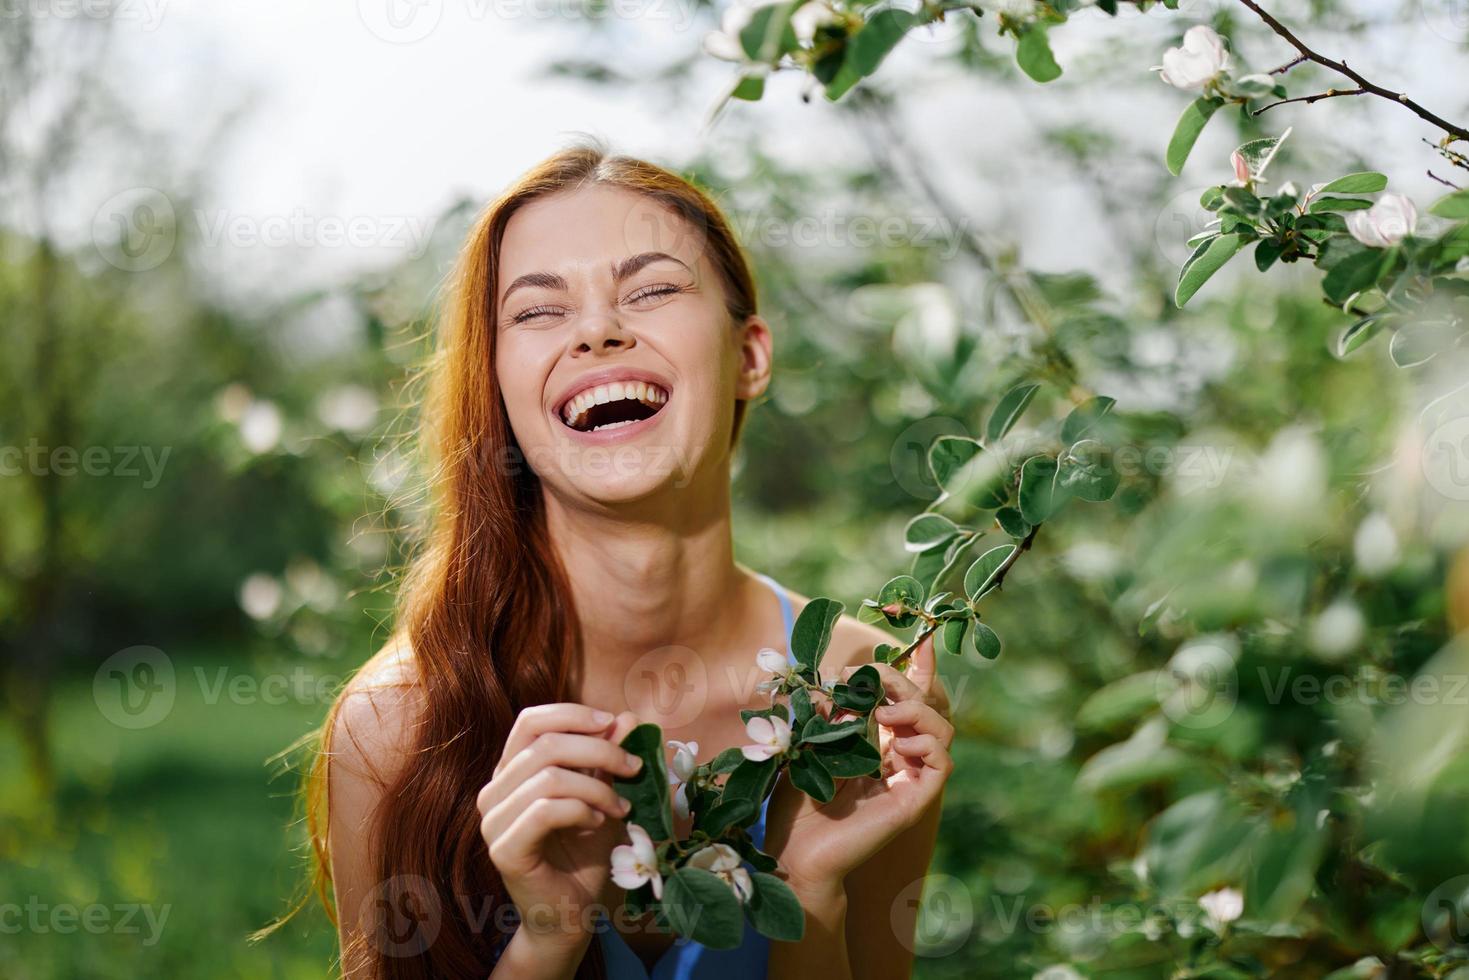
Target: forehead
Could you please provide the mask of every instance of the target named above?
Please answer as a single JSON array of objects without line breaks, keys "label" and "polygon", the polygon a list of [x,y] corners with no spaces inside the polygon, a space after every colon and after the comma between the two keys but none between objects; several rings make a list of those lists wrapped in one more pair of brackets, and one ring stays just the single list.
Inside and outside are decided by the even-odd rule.
[{"label": "forehead", "polygon": [[501,242],[498,276],[500,286],[528,273],[549,272],[567,276],[590,273],[607,274],[615,261],[646,252],[664,252],[684,262],[703,279],[706,273],[704,237],[698,228],[648,196],[620,188],[596,185],[575,190],[558,192],[522,207],[508,222]]}]

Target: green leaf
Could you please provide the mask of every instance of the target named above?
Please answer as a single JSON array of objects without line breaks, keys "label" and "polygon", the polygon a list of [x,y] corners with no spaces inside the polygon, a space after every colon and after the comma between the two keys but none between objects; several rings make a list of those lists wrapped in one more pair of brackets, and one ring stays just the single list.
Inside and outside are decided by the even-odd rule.
[{"label": "green leaf", "polygon": [[966,572],[964,583],[965,592],[974,603],[994,588],[996,575],[1000,567],[1017,549],[1017,545],[1007,544],[989,550],[977,558]]},{"label": "green leaf", "polygon": [[1044,25],[1038,23],[1032,25],[1020,35],[1016,52],[1017,62],[1023,71],[1034,80],[1041,83],[1053,81],[1062,74],[1062,70],[1055,60]]},{"label": "green leaf", "polygon": [[754,867],[757,872],[774,872],[779,866],[775,858],[758,849],[749,837],[747,832],[742,832],[735,839],[734,845],[742,857]]},{"label": "green leaf", "polygon": [[1437,201],[1429,207],[1429,213],[1443,218],[1455,220],[1469,218],[1469,190],[1460,190],[1449,194]]},{"label": "green leaf", "polygon": [[1338,178],[1329,182],[1319,190],[1318,194],[1340,193],[1345,194],[1363,194],[1380,192],[1387,186],[1388,180],[1384,174],[1373,172],[1358,172]]},{"label": "green leaf", "polygon": [[664,741],[659,726],[647,723],[636,726],[620,743],[622,748],[641,759],[643,764],[636,774],[630,777],[614,777],[614,787],[619,795],[633,804],[627,819],[645,829],[654,842],[671,839],[674,835],[671,823],[667,770],[664,758]]},{"label": "green leaf", "polygon": [[1284,244],[1271,239],[1265,239],[1260,241],[1254,253],[1257,269],[1262,272],[1267,271],[1284,252]]},{"label": "green leaf", "polygon": [[1314,199],[1307,207],[1307,213],[1337,212],[1366,209],[1372,207],[1372,202],[1362,198],[1352,198],[1328,196]]},{"label": "green leaf", "polygon": [[765,84],[765,76],[742,76],[730,94],[732,98],[748,101],[758,101],[763,97]]},{"label": "green leaf", "polygon": [[994,630],[984,623],[975,620],[973,624],[973,632],[971,636],[971,644],[976,653],[985,659],[992,660],[996,659],[1001,651],[1001,642]]},{"label": "green leaf", "polygon": [[750,18],[739,34],[740,45],[747,57],[756,62],[774,63],[780,56],[798,49],[799,43],[790,24],[791,15],[802,0],[788,0],[788,2],[768,4],[754,8]]},{"label": "green leaf", "polygon": [[1078,442],[1071,447],[1062,461],[1055,483],[1057,491],[1092,502],[1101,502],[1112,498],[1120,482],[1120,475],[1112,464],[1107,448],[1097,440],[1086,439]]},{"label": "green leaf", "polygon": [[922,22],[918,16],[910,12],[894,8],[886,8],[873,15],[847,42],[841,66],[824,90],[828,100],[837,100],[861,80],[875,72],[885,58],[914,25]]},{"label": "green leaf", "polygon": [[788,772],[792,783],[798,789],[817,801],[823,803],[829,802],[835,794],[835,781],[814,752],[802,752],[791,762]]},{"label": "green leaf", "polygon": [[969,622],[968,618],[961,617],[946,621],[940,629],[936,641],[936,650],[942,653],[956,655],[961,653],[963,641]]},{"label": "green leaf", "polygon": [[818,744],[809,750],[817,753],[828,772],[835,778],[852,778],[868,775],[878,770],[881,762],[879,750],[861,733],[835,742]]},{"label": "green leaf", "polygon": [[1333,266],[1323,280],[1322,287],[1325,296],[1335,305],[1342,305],[1352,295],[1376,284],[1384,259],[1384,251],[1375,249],[1368,249],[1348,256]]},{"label": "green leaf", "polygon": [[1134,721],[1158,706],[1158,672],[1144,671],[1110,683],[1096,690],[1085,700],[1077,711],[1076,720],[1078,727],[1085,729],[1105,729],[1121,723]]},{"label": "green leaf", "polygon": [[[844,684],[838,684],[833,691],[833,700],[838,706],[863,714],[870,712],[880,700],[884,690],[880,675],[872,665],[867,664],[856,670]],[[807,721],[802,721],[803,730]]]},{"label": "green leaf", "polygon": [[1032,527],[1023,517],[1017,508],[1007,506],[997,510],[995,516],[1000,527],[1005,533],[1014,538],[1022,539],[1029,535]]},{"label": "green leaf", "polygon": [[804,606],[793,627],[791,646],[799,665],[811,676],[816,676],[823,655],[830,642],[834,624],[845,608],[843,603],[829,598],[818,597],[812,599]]},{"label": "green leaf", "polygon": [[729,748],[722,751],[709,763],[711,774],[717,775],[732,772],[744,759],[739,748]]},{"label": "green leaf", "polygon": [[943,435],[935,439],[928,451],[928,464],[938,486],[942,489],[952,476],[981,451],[980,443],[965,436]]},{"label": "green leaf", "polygon": [[1378,332],[1387,318],[1385,314],[1379,313],[1361,318],[1346,329],[1338,341],[1337,348],[1338,355],[1344,357],[1359,348],[1369,340]]},{"label": "green leaf", "polygon": [[1107,396],[1096,396],[1085,401],[1071,411],[1062,424],[1061,433],[1062,441],[1068,444],[1076,442],[1086,432],[1092,428],[1106,416],[1115,405],[1115,399]]},{"label": "green leaf", "polygon": [[910,552],[920,552],[948,542],[960,531],[953,522],[944,516],[933,513],[921,513],[912,518],[906,526],[904,531],[905,549]]},{"label": "green leaf", "polygon": [[1011,429],[1028,406],[1040,386],[1038,383],[1023,383],[1012,388],[1000,399],[988,420],[986,427],[986,441],[992,445],[1000,441]]},{"label": "green leaf", "polygon": [[711,872],[699,868],[683,867],[672,873],[664,883],[662,906],[674,931],[712,949],[729,949],[737,947],[743,939],[743,915],[740,901],[723,879]]},{"label": "green leaf", "polygon": [[777,773],[777,760],[773,758],[757,762],[745,759],[735,768],[722,788],[721,800],[745,798],[763,801],[767,795]]},{"label": "green leaf", "polygon": [[751,875],[753,894],[746,906],[745,911],[751,923],[759,933],[771,939],[790,942],[799,941],[804,936],[805,913],[795,894],[784,881],[772,875],[756,872]]},{"label": "green leaf", "polygon": [[866,727],[866,718],[857,718],[837,723],[833,723],[817,714],[801,730],[797,743],[801,745],[834,742],[864,731]]},{"label": "green leaf", "polygon": [[804,727],[815,714],[809,691],[803,687],[799,687],[791,693],[790,700],[793,715],[791,721],[793,729],[798,731]]},{"label": "green leaf", "polygon": [[696,825],[698,830],[716,838],[731,826],[750,823],[757,814],[759,803],[754,799],[747,797],[723,799],[700,814]]},{"label": "green leaf", "polygon": [[1022,465],[1020,487],[1018,496],[1022,517],[1033,526],[1043,523],[1058,506],[1055,491],[1055,480],[1059,467],[1056,459],[1049,456],[1039,455],[1030,458]]},{"label": "green leaf", "polygon": [[[879,593],[877,600],[881,607],[898,605],[911,609],[921,609],[925,593],[923,584],[912,576],[900,575],[885,583]],[[891,624],[900,628],[910,626],[916,619],[916,614],[911,612],[903,612],[896,614],[884,612],[885,618]]]},{"label": "green leaf", "polygon": [[1175,295],[1175,304],[1182,308],[1198,290],[1243,247],[1245,240],[1240,234],[1231,234],[1220,236],[1210,241],[1207,248],[1182,269]]},{"label": "green leaf", "polygon": [[1200,97],[1187,107],[1177,123],[1166,152],[1166,164],[1170,173],[1177,176],[1180,172],[1200,134],[1210,118],[1224,102],[1213,97]]}]

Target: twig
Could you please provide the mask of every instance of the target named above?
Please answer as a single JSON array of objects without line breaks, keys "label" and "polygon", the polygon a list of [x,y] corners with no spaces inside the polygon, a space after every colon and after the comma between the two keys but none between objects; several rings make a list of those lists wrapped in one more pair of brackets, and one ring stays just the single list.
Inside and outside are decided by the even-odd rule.
[{"label": "twig", "polygon": [[1448,180],[1438,176],[1430,170],[1426,171],[1427,175],[1432,179],[1454,190],[1461,190],[1460,186],[1455,184]]},{"label": "twig", "polygon": [[1285,26],[1253,0],[1239,0],[1242,4],[1259,16],[1274,32],[1293,46],[1304,60],[1308,60],[1346,76],[1358,84],[1365,94],[1371,94],[1401,104],[1423,119],[1459,139],[1469,140],[1469,129],[1451,123],[1412,100],[1404,93],[1393,92],[1368,80],[1345,63],[1330,59],[1311,49]]},{"label": "twig", "polygon": [[1352,96],[1368,94],[1366,89],[1360,88],[1349,90],[1340,90],[1332,88],[1325,92],[1311,95],[1289,98],[1270,103],[1252,112],[1252,116],[1258,116],[1269,109],[1282,105],[1292,103],[1304,103],[1309,104],[1326,99],[1344,96]]},{"label": "twig", "polygon": [[1270,71],[1269,74],[1273,75],[1278,74],[1282,74],[1297,66],[1309,60],[1306,55],[1300,55],[1290,61]]}]

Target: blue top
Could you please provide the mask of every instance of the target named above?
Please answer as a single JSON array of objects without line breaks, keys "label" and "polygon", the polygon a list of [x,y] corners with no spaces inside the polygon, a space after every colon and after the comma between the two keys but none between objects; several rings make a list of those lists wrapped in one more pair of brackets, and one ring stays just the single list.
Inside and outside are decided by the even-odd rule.
[{"label": "blue top", "polygon": [[[679,937],[655,963],[651,974],[615,928],[604,920],[597,924],[609,980],[724,980],[728,978],[757,978],[767,976],[769,940],[757,932],[747,919],[744,925],[744,935],[740,946],[730,949],[710,949],[686,937]],[[793,619],[791,604],[785,592],[768,576],[756,573],[757,577],[774,591],[780,604],[786,637],[786,654],[789,661],[795,663],[790,647]],[[755,823],[748,829],[755,847],[763,847],[766,825],[767,798]]]}]

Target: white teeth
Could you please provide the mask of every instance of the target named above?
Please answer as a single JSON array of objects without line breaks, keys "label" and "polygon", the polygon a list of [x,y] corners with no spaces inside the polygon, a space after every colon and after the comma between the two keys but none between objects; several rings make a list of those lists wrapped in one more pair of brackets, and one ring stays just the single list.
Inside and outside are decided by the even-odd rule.
[{"label": "white teeth", "polygon": [[[635,399],[651,406],[659,406],[667,401],[667,393],[655,385],[639,381],[614,381],[582,392],[567,402],[562,411],[563,419],[568,426],[575,427],[590,407],[622,399]],[[631,423],[626,421],[596,427],[592,431]]]}]

